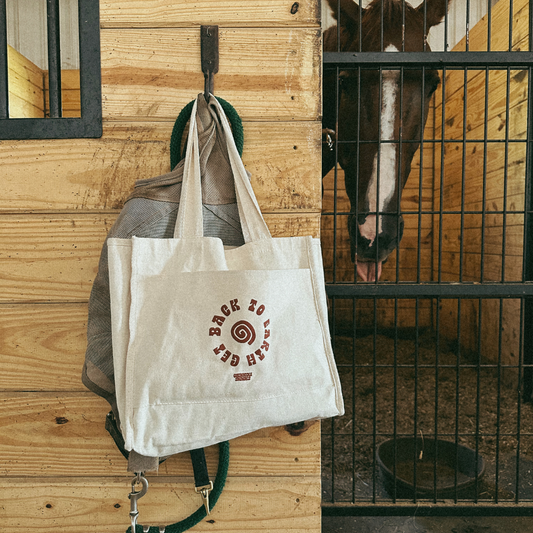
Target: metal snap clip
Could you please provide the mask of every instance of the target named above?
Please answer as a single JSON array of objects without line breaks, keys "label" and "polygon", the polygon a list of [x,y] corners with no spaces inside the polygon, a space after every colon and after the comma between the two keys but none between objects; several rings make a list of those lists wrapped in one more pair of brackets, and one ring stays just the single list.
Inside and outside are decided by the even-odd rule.
[{"label": "metal snap clip", "polygon": [[[136,526],[139,513],[137,506],[137,501],[147,493],[148,487],[148,481],[144,476],[142,472],[138,472],[131,482],[132,492],[127,496],[130,500],[130,511],[131,529],[132,533],[135,533]],[[139,484],[143,485],[140,491],[136,491],[134,487]],[[148,529],[144,528],[143,529],[144,532],[148,531],[149,527],[148,525]]]},{"label": "metal snap clip", "polygon": [[206,510],[206,515],[210,515],[209,497],[209,493],[212,491],[213,487],[213,482],[211,481],[209,485],[207,485],[199,487],[195,487],[195,492],[200,494],[203,500],[204,506]]}]

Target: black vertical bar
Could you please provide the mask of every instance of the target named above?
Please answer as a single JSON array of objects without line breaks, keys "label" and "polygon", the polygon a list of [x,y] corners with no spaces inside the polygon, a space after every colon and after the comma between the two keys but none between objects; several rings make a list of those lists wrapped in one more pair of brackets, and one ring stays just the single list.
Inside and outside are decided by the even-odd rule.
[{"label": "black vertical bar", "polygon": [[512,51],[513,47],[513,10],[514,12],[513,5],[513,0],[510,0],[509,11],[509,51]]},{"label": "black vertical bar", "polygon": [[372,411],[373,413],[372,450],[372,503],[376,504],[377,498],[377,456],[376,452],[377,438],[377,392],[378,394],[377,385],[377,336],[378,332],[377,309],[377,298],[373,298],[373,321],[374,325],[373,332],[373,399]]},{"label": "black vertical bar", "polygon": [[337,51],[341,51],[340,41],[341,25],[342,21],[341,20],[341,0],[338,0],[337,3]]},{"label": "black vertical bar", "polygon": [[[385,215],[380,210],[380,191],[381,169],[381,149],[383,141],[382,137],[381,120],[378,127],[378,130],[376,176],[376,200],[375,213],[376,217],[375,226],[375,257],[374,261],[375,275],[374,283],[378,283],[379,239],[378,237],[380,232],[379,227],[380,217]],[[379,101],[380,118],[383,111],[383,88],[384,82],[383,73],[383,69],[380,65],[379,70]],[[382,5],[382,25],[383,23],[383,3]],[[399,250],[397,250],[397,261],[399,256]],[[391,141],[384,140],[386,143]],[[382,42],[382,51],[383,49],[383,40]]]},{"label": "black vertical bar", "polygon": [[460,381],[461,359],[461,307],[462,301],[459,297],[457,301],[458,316],[457,329],[457,348],[456,371],[455,409],[455,439],[456,449],[454,481],[454,503],[457,503],[458,499],[458,484],[459,462],[459,438],[460,416]]},{"label": "black vertical bar", "polygon": [[479,282],[484,283],[485,252],[486,212],[487,182],[488,146],[488,133],[489,111],[489,100],[488,96],[489,92],[489,84],[490,72],[488,68],[485,71],[485,96],[484,119],[484,132],[483,169],[483,173],[482,177],[483,181],[482,186],[482,208],[481,231],[481,247],[480,270],[480,277]]},{"label": "black vertical bar", "polygon": [[[415,301],[415,334],[414,373],[414,401],[413,424],[413,439],[415,443],[413,453],[413,502],[417,503],[417,471],[418,459],[417,446],[416,444],[418,440],[418,410],[419,360],[419,297]],[[440,304],[440,299],[437,297],[437,340],[438,338],[438,333],[439,313],[438,308]]]},{"label": "black vertical bar", "polygon": [[434,459],[433,466],[434,472],[433,487],[434,491],[433,496],[433,502],[437,504],[437,491],[438,473],[437,464],[439,453],[438,454],[439,424],[439,379],[440,375],[439,371],[440,363],[440,342],[437,342],[437,346],[435,356],[435,377],[434,424]]},{"label": "black vertical bar", "polygon": [[383,53],[384,49],[384,1],[382,0],[381,3],[381,16],[380,37],[380,49]]},{"label": "black vertical bar", "polygon": [[496,417],[496,438],[495,461],[495,503],[499,503],[499,488],[500,466],[500,449],[501,403],[502,381],[502,341],[503,319],[503,299],[500,298],[499,303],[498,353],[497,366],[497,393],[496,398],[497,402]]},{"label": "black vertical bar", "polygon": [[[516,397],[517,403],[517,417],[516,436],[517,440],[516,453],[515,503],[519,503],[520,499],[520,464],[521,442],[521,397],[523,368],[523,346],[524,328],[520,328],[518,361],[517,384],[517,393]],[[520,303],[520,323],[523,327],[524,321],[524,311],[526,299],[522,299]]]},{"label": "black vertical bar", "polygon": [[449,18],[449,16],[448,7],[447,5],[446,9],[444,21],[444,51],[448,51],[449,44],[448,41]]},{"label": "black vertical bar", "polygon": [[492,0],[487,0],[487,51],[491,51],[491,40],[492,34],[491,30],[492,18]]},{"label": "black vertical bar", "polygon": [[466,11],[466,23],[465,28],[466,34],[465,36],[466,48],[467,53],[469,50],[470,42],[469,44],[470,32],[470,0],[467,0]]},{"label": "black vertical bar", "polygon": [[406,15],[406,0],[403,0],[402,3],[402,41],[401,52],[405,51],[405,41]]},{"label": "black vertical bar", "polygon": [[[336,254],[337,250],[337,234],[338,214],[337,215],[338,178],[339,143],[336,142],[334,146],[335,152],[334,179],[333,213],[334,211],[333,220],[333,252],[332,265],[333,271],[332,282],[337,283],[337,258]],[[340,90],[340,68],[336,66],[336,82],[335,86],[336,90],[335,97],[335,127],[336,131],[335,133],[337,141],[339,137],[339,133],[338,128],[339,120]]]},{"label": "black vertical bar", "polygon": [[[529,66],[528,73],[528,119],[526,135],[526,159],[525,182],[525,204],[523,254],[523,281],[533,281],[533,217],[531,211],[533,204],[533,187],[531,181],[531,174],[533,167],[533,78],[533,68]],[[524,343],[523,348],[523,400],[531,403],[533,391],[533,369],[529,366],[533,361],[533,298],[526,298],[524,304],[523,339]],[[533,51],[533,8],[529,8],[529,51]]]},{"label": "black vertical bar", "polygon": [[[332,503],[335,503],[335,440],[335,427],[334,418],[330,419],[331,427],[331,499]],[[336,334],[336,323],[335,319],[336,303],[336,299],[334,296],[331,300],[331,308],[332,332],[331,336],[334,341]]]},{"label": "black vertical bar", "polygon": [[423,47],[423,51],[426,51],[427,43],[427,4],[425,1],[423,4],[423,34],[424,38]]},{"label": "black vertical bar", "polygon": [[419,185],[418,192],[419,196],[418,215],[417,242],[417,276],[416,280],[419,284],[421,281],[421,249],[422,241],[421,237],[422,229],[423,188],[423,178],[424,156],[424,140],[425,136],[424,117],[424,109],[425,101],[424,97],[425,93],[425,81],[426,67],[422,66],[422,73],[421,97],[420,122],[420,140],[419,157],[420,161],[419,170]]},{"label": "black vertical bar", "polygon": [[9,118],[9,100],[8,77],[7,39],[7,15],[6,0],[0,0],[0,119]]},{"label": "black vertical bar", "polygon": [[510,110],[510,85],[511,75],[510,68],[507,68],[506,100],[506,109],[505,118],[506,122],[505,129],[504,168],[503,199],[502,212],[503,210],[502,231],[502,248],[501,281],[505,283],[505,270],[506,264],[505,260],[506,256],[506,244],[507,222],[507,208],[508,186],[509,145],[509,132]]},{"label": "black vertical bar", "polygon": [[396,503],[397,495],[397,446],[398,416],[398,367],[398,298],[395,298],[394,303],[394,352],[393,375],[393,438],[394,442],[393,459],[393,476],[394,482],[392,498],[393,496],[393,503]]},{"label": "black vertical bar", "polygon": [[[356,159],[357,163],[356,170],[355,199],[355,209],[351,208],[354,212],[354,220],[357,221],[359,216],[359,188],[360,166],[360,156],[361,122],[361,83],[362,71],[361,67],[358,67],[357,78],[357,119],[356,142]],[[354,263],[354,282],[357,283],[357,259]],[[355,259],[357,256],[358,248],[357,239],[355,239]]]},{"label": "black vertical bar", "polygon": [[61,88],[61,64],[60,41],[60,23],[59,0],[47,0],[47,30],[48,52],[48,68],[49,90],[49,116],[52,118],[58,118],[62,116]]},{"label": "black vertical bar", "polygon": [[[459,282],[463,282],[464,262],[465,220],[465,201],[466,179],[466,170],[467,132],[467,123],[468,117],[467,113],[468,105],[468,70],[465,66],[463,79],[464,84],[463,97],[463,119],[462,142],[462,160],[461,183],[461,211],[460,234],[459,244],[460,248],[459,273]],[[467,25],[468,23],[468,9],[467,11]],[[467,42],[467,50],[468,48],[468,40]],[[469,2],[466,6],[469,7]]]},{"label": "black vertical bar", "polygon": [[[396,177],[397,181],[397,212],[395,215],[400,221],[401,211],[401,200],[402,168],[402,153],[403,131],[404,94],[404,67],[401,67],[400,72],[400,96],[399,115],[400,119],[399,126],[398,153],[397,173]],[[401,249],[400,247],[401,237],[400,233],[401,227],[400,223],[397,223],[397,236],[396,236],[398,244],[396,254],[396,282],[400,282],[400,253]]]},{"label": "black vertical bar", "polygon": [[359,34],[359,52],[363,51],[362,50],[362,40],[363,42],[362,34],[363,36],[362,29],[362,25],[363,13],[362,2],[359,2],[359,18],[358,22],[359,30],[358,36]]},{"label": "black vertical bar", "polygon": [[357,309],[357,301],[355,297],[352,301],[353,322],[352,337],[352,413],[352,457],[353,471],[354,473],[352,479],[352,503],[356,504],[355,492],[356,494],[356,407],[357,409],[356,400],[356,372],[357,352],[357,348],[356,344],[357,340],[357,319],[356,315]]},{"label": "black vertical bar", "polygon": [[442,280],[442,265],[443,231],[443,213],[444,209],[443,205],[444,199],[444,170],[445,148],[446,120],[445,122],[446,108],[445,104],[446,84],[446,69],[444,66],[442,73],[441,123],[441,142],[440,165],[440,178],[439,201],[439,223],[438,246],[437,280],[440,284]]},{"label": "black vertical bar", "polygon": [[[480,419],[481,405],[481,382],[482,350],[482,334],[481,336],[483,319],[483,299],[479,298],[478,303],[479,307],[478,320],[477,358],[476,365],[476,370],[477,374],[476,381],[476,412],[475,435],[475,457],[474,464],[477,465],[479,460],[480,434],[480,429],[481,423]],[[478,503],[479,493],[479,478],[476,476],[474,486],[474,503]]]}]

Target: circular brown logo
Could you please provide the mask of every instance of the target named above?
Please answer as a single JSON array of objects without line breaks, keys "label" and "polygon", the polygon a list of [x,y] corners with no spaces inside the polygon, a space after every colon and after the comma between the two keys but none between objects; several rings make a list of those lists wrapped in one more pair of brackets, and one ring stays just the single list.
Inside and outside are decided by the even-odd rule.
[{"label": "circular brown logo", "polygon": [[252,345],[256,339],[256,335],[254,327],[248,321],[242,320],[235,323],[231,329],[231,335],[234,340],[242,344],[246,343]]},{"label": "circular brown logo", "polygon": [[[271,338],[270,321],[266,307],[255,299],[250,299],[248,304],[242,306],[236,297],[220,307],[220,314],[215,314],[212,318],[208,330],[208,335],[216,340],[216,344],[213,348],[214,354],[224,363],[229,362],[230,367],[237,367],[242,363],[247,365],[249,369],[266,358],[269,351]],[[250,381],[252,372],[240,373],[233,374],[236,381]],[[245,352],[240,351],[245,347],[240,345],[249,345]],[[247,321],[241,318],[246,315]]]}]

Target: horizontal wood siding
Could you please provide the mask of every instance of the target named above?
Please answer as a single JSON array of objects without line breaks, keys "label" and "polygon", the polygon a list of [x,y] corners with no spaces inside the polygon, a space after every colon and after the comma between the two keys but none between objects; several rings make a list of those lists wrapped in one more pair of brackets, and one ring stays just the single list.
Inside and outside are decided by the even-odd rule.
[{"label": "horizontal wood siding", "polygon": [[41,69],[12,47],[8,45],[8,82],[9,114],[11,118],[40,118],[44,117],[44,73]]},{"label": "horizontal wood siding", "polygon": [[[502,69],[489,71],[472,69],[467,71],[447,71],[445,83],[436,93],[435,148],[435,183],[434,200],[435,210],[443,213],[434,216],[433,239],[433,276],[438,280],[455,282],[520,281],[522,276],[524,215],[517,213],[502,213],[502,211],[523,211],[525,198],[526,136],[528,105],[528,71]],[[458,339],[458,317],[461,321],[460,343],[466,352],[481,353],[483,359],[497,361],[500,350],[503,364],[518,364],[520,337],[520,306],[518,301],[487,300],[483,302],[465,301],[459,309],[457,301],[443,300],[440,306],[440,331],[446,338]],[[509,2],[497,2],[492,11],[491,49],[509,49]],[[529,1],[518,0],[513,3],[513,50],[528,50]],[[470,32],[470,49],[486,49],[488,17],[484,17]],[[479,211],[475,214],[447,213],[447,211]],[[457,46],[456,50],[465,50],[466,42],[464,38]],[[437,142],[444,137],[446,143]]]},{"label": "horizontal wood siding", "polygon": [[[100,2],[104,133],[101,139],[0,141],[3,192],[0,198],[0,466],[0,520],[5,531],[124,532],[129,524],[130,475],[126,470],[126,463],[103,426],[109,404],[85,389],[80,380],[86,345],[87,304],[103,241],[136,181],[169,172],[169,143],[174,121],[184,105],[203,92],[204,80],[200,67],[200,24],[220,24],[220,71],[215,78],[215,94],[232,103],[243,120],[245,141],[243,157],[268,225],[274,236],[320,235],[321,195],[320,167],[321,61],[319,6],[317,0],[297,3],[283,0],[229,1],[112,0]],[[232,441],[228,483],[212,515],[193,530],[297,532],[320,532],[320,428],[317,423],[299,436],[293,436],[284,428],[265,429]],[[184,518],[202,504],[194,492],[189,454],[181,454],[166,461],[151,479],[149,494],[139,503],[140,523],[168,524]],[[77,73],[65,73],[64,82],[73,92],[63,98],[70,114],[76,112]],[[216,446],[206,450],[211,476],[215,473],[219,453]]]}]

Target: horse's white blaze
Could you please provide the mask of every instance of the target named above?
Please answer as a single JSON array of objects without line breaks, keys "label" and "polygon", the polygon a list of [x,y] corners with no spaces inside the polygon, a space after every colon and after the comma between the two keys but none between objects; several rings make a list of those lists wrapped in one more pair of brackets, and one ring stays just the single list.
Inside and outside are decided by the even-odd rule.
[{"label": "horse's white blaze", "polygon": [[[395,188],[397,171],[396,167],[397,155],[397,145],[386,141],[393,140],[396,115],[396,103],[398,88],[399,71],[384,70],[382,74],[382,105],[380,121],[380,137],[381,141],[379,152],[379,166],[378,164],[378,152],[374,159],[372,172],[367,193],[367,200],[370,212],[383,211],[388,201],[392,198]],[[361,235],[373,243],[376,237],[376,228],[379,235],[382,231],[382,218],[380,214],[376,225],[376,215],[367,215],[364,224],[359,226],[359,231]],[[389,45],[385,51],[390,52],[399,51],[395,46]],[[379,195],[378,192],[378,165],[379,167]]]}]

